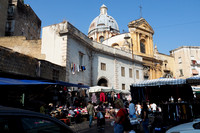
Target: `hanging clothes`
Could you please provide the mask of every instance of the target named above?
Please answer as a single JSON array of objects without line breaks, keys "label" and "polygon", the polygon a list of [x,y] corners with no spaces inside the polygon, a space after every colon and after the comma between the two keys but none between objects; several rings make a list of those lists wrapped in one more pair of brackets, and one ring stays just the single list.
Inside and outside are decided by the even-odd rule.
[{"label": "hanging clothes", "polygon": [[92,98],[92,103],[96,103],[97,101],[97,99],[95,93],[92,93],[92,97],[91,100]]},{"label": "hanging clothes", "polygon": [[81,66],[81,69],[82,71],[86,70],[85,66]]},{"label": "hanging clothes", "polygon": [[100,101],[105,102],[105,96],[104,92],[101,92],[100,95]]},{"label": "hanging clothes", "polygon": [[118,92],[117,97],[119,100],[120,98],[120,94]]},{"label": "hanging clothes", "polygon": [[76,69],[75,68],[75,64],[73,64],[73,67],[72,74],[75,74]]},{"label": "hanging clothes", "polygon": [[77,67],[77,72],[80,72],[80,68],[78,64]]}]

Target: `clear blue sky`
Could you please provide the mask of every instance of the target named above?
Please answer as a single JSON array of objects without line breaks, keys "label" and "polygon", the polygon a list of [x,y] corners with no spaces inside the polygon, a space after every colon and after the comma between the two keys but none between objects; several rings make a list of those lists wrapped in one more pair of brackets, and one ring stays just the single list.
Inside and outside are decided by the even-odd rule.
[{"label": "clear blue sky", "polygon": [[140,15],[140,10],[139,6],[142,5],[142,17],[151,25],[154,30],[154,45],[156,44],[159,52],[169,55],[169,51],[177,48],[181,46],[200,46],[200,0],[25,0],[25,3],[30,5],[35,12],[42,21],[42,27],[62,22],[63,20],[67,20],[82,32],[87,35],[88,29],[90,24],[95,17],[99,15],[101,5],[104,4],[108,7],[108,15],[112,16],[117,22],[121,33],[123,30],[128,31],[128,23],[134,20],[139,19]]}]

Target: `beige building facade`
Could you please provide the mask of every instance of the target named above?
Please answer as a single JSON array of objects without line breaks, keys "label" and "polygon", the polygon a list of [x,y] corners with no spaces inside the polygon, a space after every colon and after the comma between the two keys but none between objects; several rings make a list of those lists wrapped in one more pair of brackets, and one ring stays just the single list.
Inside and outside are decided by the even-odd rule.
[{"label": "beige building facade", "polygon": [[175,74],[175,78],[188,78],[196,75],[200,75],[200,46],[183,46],[176,49],[170,51],[170,53],[174,58],[175,62],[174,67],[175,71],[174,76]]},{"label": "beige building facade", "polygon": [[162,77],[167,78],[175,78],[175,61],[173,56],[172,55],[168,55],[164,54],[158,52],[157,46],[155,44],[154,53],[154,57],[159,60],[162,60],[162,66],[161,64],[162,70]]}]

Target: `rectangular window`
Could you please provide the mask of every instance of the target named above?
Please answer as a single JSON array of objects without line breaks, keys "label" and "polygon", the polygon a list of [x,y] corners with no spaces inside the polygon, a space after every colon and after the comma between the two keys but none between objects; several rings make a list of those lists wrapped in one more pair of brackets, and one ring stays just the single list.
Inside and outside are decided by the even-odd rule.
[{"label": "rectangular window", "polygon": [[182,62],[182,60],[180,56],[178,59],[179,64],[183,63]]},{"label": "rectangular window", "polygon": [[122,84],[122,90],[125,90],[125,84]]},{"label": "rectangular window", "polygon": [[132,70],[133,69],[129,68],[129,77],[132,78]]},{"label": "rectangular window", "polygon": [[125,68],[123,67],[121,67],[121,76],[124,77],[125,77]]},{"label": "rectangular window", "polygon": [[183,75],[183,70],[182,69],[178,70],[180,71],[180,77],[185,75]]},{"label": "rectangular window", "polygon": [[139,79],[139,70],[136,70],[136,79]]},{"label": "rectangular window", "polygon": [[107,71],[106,70],[106,64],[105,63],[101,63],[101,70]]},{"label": "rectangular window", "polygon": [[82,66],[83,66],[83,56],[84,54],[83,53],[79,51],[79,65]]}]

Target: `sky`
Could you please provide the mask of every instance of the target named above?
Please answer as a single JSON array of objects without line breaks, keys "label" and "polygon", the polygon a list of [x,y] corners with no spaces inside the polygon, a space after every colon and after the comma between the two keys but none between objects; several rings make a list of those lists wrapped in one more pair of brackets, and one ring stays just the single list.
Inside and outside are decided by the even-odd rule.
[{"label": "sky", "polygon": [[[117,22],[119,27],[120,33],[128,32],[128,23],[132,21],[140,18],[140,13],[141,13],[143,18],[150,24],[154,31],[153,39],[154,45],[157,45],[158,51],[161,53],[169,55],[169,51],[173,50],[182,46],[200,46],[200,0],[24,0],[25,4],[29,4],[35,12],[42,22],[42,27],[43,27],[59,23],[66,19],[69,22],[86,35],[87,35],[89,27],[93,19],[95,19],[100,13],[100,8],[103,4],[107,6],[108,10],[108,15],[112,16]],[[142,13],[140,10],[140,5],[142,8]]]}]

